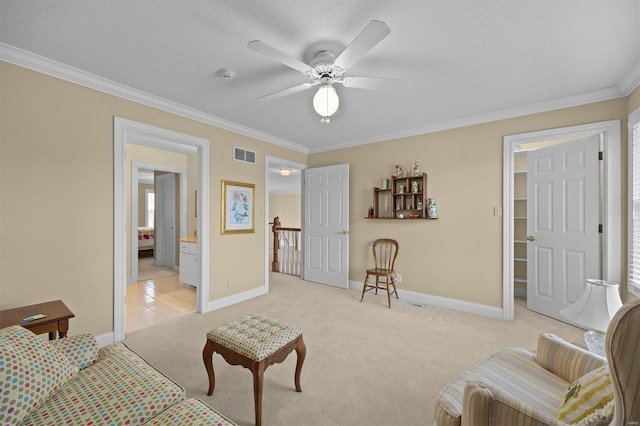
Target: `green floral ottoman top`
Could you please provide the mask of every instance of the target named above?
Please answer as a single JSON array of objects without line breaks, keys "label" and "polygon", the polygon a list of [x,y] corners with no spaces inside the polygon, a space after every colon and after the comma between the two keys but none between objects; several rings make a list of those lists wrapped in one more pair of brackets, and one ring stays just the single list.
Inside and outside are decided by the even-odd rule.
[{"label": "green floral ottoman top", "polygon": [[207,333],[207,338],[221,345],[255,361],[261,361],[302,334],[300,329],[272,319],[256,314],[250,314],[215,329]]}]

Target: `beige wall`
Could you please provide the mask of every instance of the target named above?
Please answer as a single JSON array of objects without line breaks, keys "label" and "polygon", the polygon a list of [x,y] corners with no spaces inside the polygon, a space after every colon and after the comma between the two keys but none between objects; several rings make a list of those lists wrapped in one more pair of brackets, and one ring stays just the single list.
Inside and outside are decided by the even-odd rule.
[{"label": "beige wall", "polygon": [[[306,155],[263,142],[6,63],[0,62],[0,126],[1,132],[0,155],[0,309],[58,299],[62,299],[77,316],[71,320],[71,333],[105,333],[113,330],[113,116],[119,117],[207,139],[210,143],[210,230],[211,251],[210,300],[217,299],[264,285],[264,155],[301,163],[307,163]],[[256,183],[256,234],[220,235],[220,179]],[[232,161],[232,146],[240,146],[257,152],[258,164],[252,165]],[[34,251],[40,254],[35,265]]]},{"label": "beige wall", "polygon": [[[337,157],[341,162],[350,164],[350,280],[361,281],[363,271],[371,264],[370,245],[375,238],[388,237],[398,239],[400,247],[397,269],[403,276],[402,289],[497,307],[502,306],[502,218],[494,216],[494,206],[502,206],[502,162],[503,136],[513,134],[613,119],[622,119],[622,129],[626,129],[627,101],[625,98],[583,106],[393,140],[375,144],[310,155],[308,166],[315,167],[334,164]],[[390,177],[397,162],[405,168],[417,161],[428,175],[428,196],[437,198],[439,219],[422,221],[366,220],[367,210],[372,203],[372,186],[378,186],[381,178]],[[622,181],[626,183],[626,132],[623,130],[623,150]],[[622,222],[626,225],[626,202],[624,202]],[[626,237],[621,248],[626,247]]]},{"label": "beige wall", "polygon": [[279,216],[282,227],[299,228],[301,227],[301,193],[295,194],[278,194],[270,195],[269,200],[269,220],[272,221],[274,217]]},{"label": "beige wall", "polygon": [[632,92],[628,98],[628,112],[630,113],[634,111],[639,108],[640,108],[640,87],[638,87]]},{"label": "beige wall", "polygon": [[[265,215],[264,208],[264,155],[320,167],[340,162],[350,164],[351,219],[350,280],[359,281],[370,262],[368,245],[376,237],[389,236],[399,239],[401,246],[398,269],[404,278],[400,288],[494,306],[501,306],[502,218],[493,216],[493,207],[502,204],[502,139],[505,135],[613,119],[622,119],[622,142],[623,226],[626,222],[626,202],[627,114],[640,105],[639,90],[627,98],[405,138],[309,156],[2,62],[0,62],[0,281],[0,309],[62,298],[77,316],[71,323],[71,333],[105,333],[113,329],[113,116],[124,118],[210,140],[210,267],[210,300],[253,289],[263,284]],[[379,179],[390,176],[396,162],[406,167],[417,160],[429,175],[428,196],[438,198],[439,221],[380,221],[363,219],[371,202],[371,187],[379,184]],[[256,229],[255,234],[220,235],[220,205],[221,179],[255,183]],[[232,161],[231,152],[233,145],[256,151],[259,164],[253,165]],[[626,229],[622,230],[621,250],[626,272]],[[34,268],[33,250],[41,253]]]},{"label": "beige wall", "polygon": [[188,178],[187,187],[187,202],[188,206],[187,211],[187,236],[197,235],[196,199],[197,179],[197,154],[189,154],[187,161],[188,167],[187,180]]}]

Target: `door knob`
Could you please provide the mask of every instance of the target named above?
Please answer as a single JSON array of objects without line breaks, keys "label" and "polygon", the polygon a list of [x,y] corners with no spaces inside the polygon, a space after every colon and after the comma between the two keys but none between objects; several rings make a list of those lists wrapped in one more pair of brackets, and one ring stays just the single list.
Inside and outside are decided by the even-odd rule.
[{"label": "door knob", "polygon": [[532,236],[528,236],[526,239],[529,241],[533,241],[536,239]]},{"label": "door knob", "polygon": [[341,232],[340,230],[340,234],[344,235],[348,235],[349,233],[350,232],[346,230],[342,230]]}]

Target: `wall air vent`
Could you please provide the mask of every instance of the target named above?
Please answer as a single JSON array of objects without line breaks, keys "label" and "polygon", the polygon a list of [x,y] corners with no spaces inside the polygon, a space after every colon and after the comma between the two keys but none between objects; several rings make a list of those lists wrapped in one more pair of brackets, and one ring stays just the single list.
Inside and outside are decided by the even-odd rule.
[{"label": "wall air vent", "polygon": [[255,164],[256,162],[256,154],[255,152],[238,147],[233,147],[233,156],[234,160],[248,163]]}]

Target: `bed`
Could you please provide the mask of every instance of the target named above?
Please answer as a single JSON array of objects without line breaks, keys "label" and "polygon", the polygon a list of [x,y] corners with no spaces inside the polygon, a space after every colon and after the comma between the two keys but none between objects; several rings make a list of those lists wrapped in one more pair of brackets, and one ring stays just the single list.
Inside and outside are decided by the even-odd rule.
[{"label": "bed", "polygon": [[149,250],[153,250],[155,246],[155,236],[153,227],[138,227],[138,251]]}]

